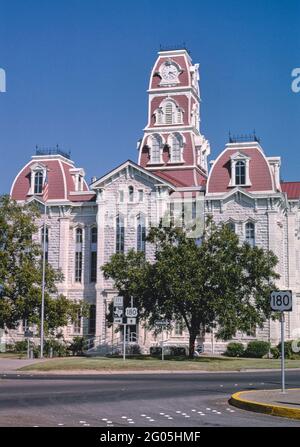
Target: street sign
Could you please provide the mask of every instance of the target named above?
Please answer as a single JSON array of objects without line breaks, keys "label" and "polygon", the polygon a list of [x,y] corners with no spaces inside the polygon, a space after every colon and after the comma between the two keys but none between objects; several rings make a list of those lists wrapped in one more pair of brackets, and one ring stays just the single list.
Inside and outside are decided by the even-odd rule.
[{"label": "street sign", "polygon": [[286,291],[273,291],[271,294],[270,305],[271,303],[271,309],[275,311],[285,312],[288,311],[292,311],[292,293],[291,289]]},{"label": "street sign", "polygon": [[127,318],[127,325],[136,325],[136,318]]},{"label": "street sign", "polygon": [[137,308],[131,307],[127,307],[125,311],[126,318],[127,317],[129,317],[136,318],[138,314],[138,312]]},{"label": "street sign", "polygon": [[114,307],[123,307],[123,297],[121,296],[118,296],[114,297],[113,304],[114,302]]},{"label": "street sign", "polygon": [[114,323],[117,324],[122,324],[123,322],[123,316],[124,312],[123,303],[123,297],[121,296],[116,296],[115,298],[114,296],[113,304],[114,306],[113,311]]},{"label": "street sign", "polygon": [[167,326],[169,322],[165,320],[156,320],[155,323],[156,326]]},{"label": "street sign", "polygon": [[115,317],[114,319],[114,323],[117,324],[123,324],[123,318],[121,318]]}]

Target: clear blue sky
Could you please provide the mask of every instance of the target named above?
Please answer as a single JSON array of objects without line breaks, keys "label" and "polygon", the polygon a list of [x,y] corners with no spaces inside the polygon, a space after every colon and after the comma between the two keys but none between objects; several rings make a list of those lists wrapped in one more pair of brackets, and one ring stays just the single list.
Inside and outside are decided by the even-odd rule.
[{"label": "clear blue sky", "polygon": [[255,128],[267,155],[281,155],[283,160],[282,177],[286,180],[300,180],[300,93],[296,94],[291,91],[291,70],[300,66],[300,0],[159,0],[109,0],[0,0],[0,66],[7,72],[7,93],[0,93],[0,193],[7,192],[16,173],[29,159],[34,152],[35,145],[52,146],[58,144],[63,148],[71,151],[76,164],[85,168],[88,180],[94,175],[99,176],[128,158],[137,159],[136,142],[142,135],[142,130],[146,123],[147,103],[146,91],[150,72],[160,44],[169,45],[185,42],[192,53],[193,61],[200,63],[202,107],[201,112],[201,129],[211,143],[214,158],[227,142],[229,128],[234,133],[248,133]]}]

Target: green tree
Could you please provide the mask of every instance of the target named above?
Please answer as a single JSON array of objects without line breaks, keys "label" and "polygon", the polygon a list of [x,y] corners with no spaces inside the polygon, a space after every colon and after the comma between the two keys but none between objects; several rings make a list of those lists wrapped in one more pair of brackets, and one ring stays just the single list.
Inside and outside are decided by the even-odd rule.
[{"label": "green tree", "polygon": [[172,226],[167,228],[161,226],[151,228],[147,239],[155,247],[155,258],[153,263],[147,262],[142,254],[131,251],[126,254],[115,254],[103,268],[104,275],[113,279],[120,294],[126,297],[133,296],[140,310],[140,318],[145,320],[150,327],[154,327],[154,320],[164,318],[171,321],[184,321],[189,334],[189,356],[193,357],[196,337],[215,328],[217,337],[228,341],[239,330],[250,334],[256,326],[262,327],[267,318],[271,316],[269,301],[270,291],[276,288],[273,282],[278,276],[274,270],[278,258],[270,251],[265,251],[261,248],[253,247],[246,243],[240,244],[237,235],[226,225],[217,225],[209,218],[201,241],[187,237],[183,229]]},{"label": "green tree", "polygon": [[[3,287],[3,293],[0,299],[0,328],[14,329],[18,324],[20,320],[27,320],[28,325],[35,324],[40,327],[41,299],[42,269],[42,253],[40,244],[34,241],[33,236],[37,231],[36,221],[40,214],[38,208],[33,204],[19,205],[7,196],[1,196],[0,201],[0,283]],[[46,262],[45,289],[45,334],[53,334],[57,328],[67,325],[70,320],[74,320],[78,314],[87,315],[87,305],[74,302],[57,292],[56,284],[64,280],[61,272],[53,268],[50,264]]]}]

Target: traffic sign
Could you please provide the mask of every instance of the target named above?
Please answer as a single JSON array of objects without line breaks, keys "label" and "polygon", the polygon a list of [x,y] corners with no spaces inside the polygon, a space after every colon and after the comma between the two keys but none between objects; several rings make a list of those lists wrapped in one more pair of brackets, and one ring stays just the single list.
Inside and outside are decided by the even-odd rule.
[{"label": "traffic sign", "polygon": [[113,304],[114,302],[114,307],[123,307],[123,296],[117,296],[115,298],[114,296]]},{"label": "traffic sign", "polygon": [[275,311],[285,312],[288,311],[292,311],[292,293],[291,289],[286,291],[273,291],[271,294],[270,305],[271,303],[271,309]]},{"label": "traffic sign", "polygon": [[131,307],[127,307],[125,311],[126,318],[127,317],[129,317],[136,318],[138,314],[138,312],[137,308]]},{"label": "traffic sign", "polygon": [[127,325],[136,325],[136,318],[127,318]]},{"label": "traffic sign", "polygon": [[119,307],[115,307],[114,310],[114,316],[118,318],[122,317],[123,315],[123,308]]},{"label": "traffic sign", "polygon": [[123,318],[121,318],[115,317],[114,319],[114,323],[117,324],[123,324]]}]

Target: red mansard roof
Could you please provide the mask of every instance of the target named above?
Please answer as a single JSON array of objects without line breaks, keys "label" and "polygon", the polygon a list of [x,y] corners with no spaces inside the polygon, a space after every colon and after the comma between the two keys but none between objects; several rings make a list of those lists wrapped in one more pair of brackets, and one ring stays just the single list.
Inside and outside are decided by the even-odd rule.
[{"label": "red mansard roof", "polygon": [[[75,184],[70,170],[75,168],[74,163],[73,162],[62,157],[52,157],[34,156],[30,162],[24,167],[23,167],[14,180],[11,190],[11,198],[18,201],[25,201],[34,195],[30,192],[31,180],[31,168],[35,163],[47,168],[48,178],[48,187],[49,191],[48,198],[49,201],[62,200],[67,200],[75,202],[84,202],[93,200],[96,197],[94,192],[88,193],[89,189],[85,181],[83,181],[83,192],[78,192],[78,194],[70,194],[71,192],[75,192]],[[37,196],[42,199],[41,195]]]},{"label": "red mansard roof", "polygon": [[210,172],[207,184],[207,193],[225,193],[233,189],[229,186],[231,175],[230,161],[232,155],[239,152],[244,154],[250,158],[249,167],[249,174],[251,186],[242,187],[246,190],[251,192],[268,191],[273,191],[274,189],[272,176],[269,164],[261,148],[249,145],[249,147],[243,146],[239,147],[237,146],[233,147],[229,145],[220,155],[216,160],[213,165]]},{"label": "red mansard roof", "polygon": [[286,193],[287,194],[287,198],[292,200],[293,199],[300,199],[300,181],[296,182],[281,182],[281,186],[282,192]]}]

